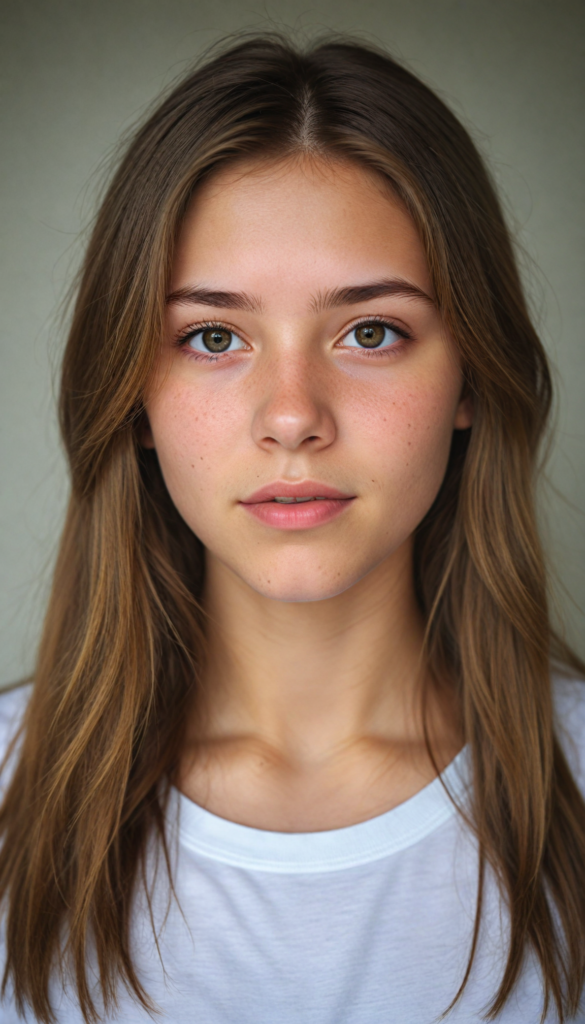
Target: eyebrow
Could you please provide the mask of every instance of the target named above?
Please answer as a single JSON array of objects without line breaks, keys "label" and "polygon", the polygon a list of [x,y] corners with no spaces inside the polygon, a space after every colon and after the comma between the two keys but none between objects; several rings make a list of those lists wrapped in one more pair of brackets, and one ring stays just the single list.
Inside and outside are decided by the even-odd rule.
[{"label": "eyebrow", "polygon": [[188,287],[180,289],[169,294],[166,300],[167,304],[185,305],[194,304],[210,306],[220,308],[244,310],[250,312],[260,312],[261,304],[259,300],[244,293],[214,290],[198,287]]},{"label": "eyebrow", "polygon": [[[330,290],[316,295],[311,302],[311,310],[316,313],[346,305],[353,305],[382,297],[397,297],[414,298],[434,306],[434,301],[424,290],[403,279],[393,278],[365,284],[349,286]],[[258,299],[246,293],[216,290],[193,286],[176,290],[168,295],[166,300],[168,305],[184,305],[195,304],[228,309],[237,309],[255,313],[261,311],[262,305]]]},{"label": "eyebrow", "polygon": [[382,297],[397,297],[414,298],[435,306],[433,299],[422,289],[403,279],[393,278],[366,284],[335,289],[319,294],[313,299],[312,308],[314,312],[319,312],[344,305],[352,305]]}]

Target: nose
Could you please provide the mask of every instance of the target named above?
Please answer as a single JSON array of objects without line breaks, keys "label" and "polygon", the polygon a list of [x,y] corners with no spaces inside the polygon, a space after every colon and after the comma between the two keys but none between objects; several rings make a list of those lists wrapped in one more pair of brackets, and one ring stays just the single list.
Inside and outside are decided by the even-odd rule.
[{"label": "nose", "polygon": [[258,446],[266,450],[273,450],[278,446],[290,451],[300,449],[318,451],[327,447],[335,440],[336,426],[323,375],[323,369],[316,366],[315,361],[306,355],[293,354],[289,352],[272,361],[265,369],[265,376],[252,426],[253,439]]}]

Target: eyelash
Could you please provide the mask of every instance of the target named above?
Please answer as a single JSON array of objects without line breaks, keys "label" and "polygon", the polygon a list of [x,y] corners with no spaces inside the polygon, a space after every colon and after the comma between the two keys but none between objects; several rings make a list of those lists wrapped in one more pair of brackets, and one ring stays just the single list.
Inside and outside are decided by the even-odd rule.
[{"label": "eyelash", "polygon": [[375,315],[360,319],[351,325],[345,333],[344,338],[361,326],[372,323],[376,323],[383,327],[387,328],[397,335],[400,340],[394,344],[387,348],[381,349],[353,348],[348,350],[352,352],[358,352],[368,358],[391,358],[396,356],[402,352],[408,343],[414,341],[412,333],[400,326],[390,319],[381,315]]},{"label": "eyelash", "polygon": [[[356,348],[347,350],[360,353],[368,358],[390,357],[401,352],[407,343],[413,341],[413,335],[408,331],[388,318],[375,315],[358,320],[346,330],[344,337],[365,324],[376,323],[393,331],[402,340],[388,348],[378,349]],[[218,321],[206,321],[191,325],[178,335],[175,340],[175,344],[183,351],[188,358],[192,358],[198,361],[215,362],[231,354],[229,352],[209,355],[194,350],[188,351],[186,347],[186,342],[198,332],[210,329],[221,329],[236,333],[238,332],[227,323]]]},{"label": "eyelash", "polygon": [[198,361],[211,362],[216,362],[220,359],[233,354],[228,352],[215,354],[211,353],[207,354],[193,350],[188,350],[185,345],[189,339],[199,332],[210,329],[221,329],[226,330],[232,333],[238,333],[235,329],[225,322],[213,321],[206,321],[191,325],[178,335],[175,340],[175,344],[181,349],[187,357]]}]

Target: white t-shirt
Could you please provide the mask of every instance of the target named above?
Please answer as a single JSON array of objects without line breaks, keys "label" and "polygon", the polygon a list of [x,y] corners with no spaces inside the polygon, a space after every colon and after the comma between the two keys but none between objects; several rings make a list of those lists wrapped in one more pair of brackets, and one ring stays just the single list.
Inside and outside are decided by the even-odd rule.
[{"label": "white t-shirt", "polygon": [[[154,893],[154,912],[162,964],[142,898],[135,905],[132,939],[133,953],[142,982],[161,1011],[160,1021],[176,1024],[431,1024],[445,1010],[459,987],[467,960],[473,926],[477,880],[477,845],[437,779],[403,804],[371,820],[346,828],[311,834],[285,834],[252,829],[218,818],[174,791],[167,816],[179,910],[160,871]],[[497,989],[506,957],[506,916],[493,879],[488,876],[480,944],[467,989],[446,1021],[479,1022]],[[583,788],[585,783],[585,684],[560,680],[555,683],[558,728],[574,773]],[[518,985],[498,1020],[499,1024],[537,1024],[542,1008],[541,982],[534,961],[528,956]],[[24,705],[26,690],[0,695],[0,750],[4,749]],[[153,1020],[121,986],[118,1011],[109,1019],[129,1024],[145,1024]],[[456,798],[464,797],[468,772],[467,750],[463,750],[442,775]],[[58,1024],[80,1024],[81,1017],[72,993],[55,990],[53,995]],[[9,997],[0,1006],[1,1024],[20,1022]],[[585,1010],[576,1020],[585,1023]]]}]

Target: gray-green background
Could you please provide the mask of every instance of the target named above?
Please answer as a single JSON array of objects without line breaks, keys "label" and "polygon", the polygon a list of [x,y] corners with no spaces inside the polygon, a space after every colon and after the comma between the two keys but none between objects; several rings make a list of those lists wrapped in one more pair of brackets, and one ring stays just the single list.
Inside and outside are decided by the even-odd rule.
[{"label": "gray-green background", "polygon": [[0,8],[1,153],[0,290],[0,686],[30,670],[67,490],[54,416],[54,382],[63,332],[55,317],[81,251],[80,231],[91,215],[100,167],[119,137],[158,95],[201,51],[220,36],[242,29],[288,28],[305,37],[327,29],[347,31],[384,44],[441,93],[468,126],[491,163],[521,246],[535,315],[557,372],[559,426],[548,473],[552,483],[543,501],[551,563],[559,579],[559,605],[573,643],[585,655],[584,621],[585,483],[584,476],[585,400],[583,196],[584,132],[583,102],[585,6],[580,0],[248,0],[5,0]]}]

